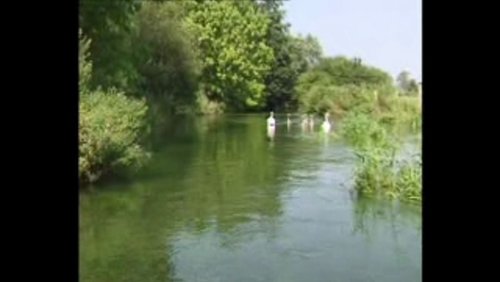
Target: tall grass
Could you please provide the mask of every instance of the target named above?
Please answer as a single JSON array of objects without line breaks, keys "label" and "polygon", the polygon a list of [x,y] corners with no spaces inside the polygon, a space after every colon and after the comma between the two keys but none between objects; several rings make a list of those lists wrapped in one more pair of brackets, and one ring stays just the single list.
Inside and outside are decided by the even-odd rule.
[{"label": "tall grass", "polygon": [[412,201],[420,201],[422,192],[421,177],[421,155],[419,154],[412,159],[408,160],[398,161],[397,157],[401,150],[402,141],[400,140],[378,121],[374,120],[368,114],[351,112],[347,115],[343,121],[340,129],[340,133],[353,147],[358,160],[355,172],[355,188],[359,193],[366,194],[380,195]]}]

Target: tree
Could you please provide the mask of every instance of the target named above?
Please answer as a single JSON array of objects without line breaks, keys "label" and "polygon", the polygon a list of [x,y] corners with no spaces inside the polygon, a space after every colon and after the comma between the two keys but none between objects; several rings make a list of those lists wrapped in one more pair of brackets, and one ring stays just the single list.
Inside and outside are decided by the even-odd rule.
[{"label": "tree", "polygon": [[329,110],[335,115],[340,116],[351,110],[355,109],[361,112],[371,112],[376,98],[372,93],[380,91],[383,96],[393,92],[392,79],[386,72],[371,66],[363,65],[359,58],[350,59],[341,56],[333,58],[323,58],[309,70],[301,75],[296,87],[297,99],[299,102],[301,110],[309,112],[323,112]]},{"label": "tree", "polygon": [[283,4],[283,0],[265,0],[256,3],[259,7],[267,16],[270,20],[267,30],[266,39],[266,44],[273,49],[274,59],[271,66],[271,69],[265,78],[265,83],[267,95],[266,108],[269,110],[279,110],[283,108],[290,108],[293,96],[293,89],[298,76],[293,67],[293,63],[290,51],[292,42],[288,32],[289,25],[284,22],[284,12],[282,8]]},{"label": "tree", "polygon": [[91,39],[91,44],[89,48],[93,65],[93,74],[91,83],[94,87],[98,85],[105,87],[115,87],[129,90],[134,84],[138,78],[138,73],[133,63],[134,51],[134,42],[131,36],[135,31],[135,25],[134,16],[141,6],[141,1],[131,0],[108,0],[104,1],[88,0],[82,0],[80,3],[79,22],[84,35]]},{"label": "tree", "polygon": [[294,69],[299,73],[301,73],[312,68],[318,64],[321,60],[323,51],[319,42],[318,39],[309,34],[304,37],[300,35],[296,37],[292,37],[292,46],[290,52],[291,52],[294,64]]},{"label": "tree", "polygon": [[419,87],[417,81],[411,77],[411,74],[407,71],[405,70],[400,73],[397,78],[398,86],[403,92],[403,94],[408,95],[417,95],[419,90],[418,89]]},{"label": "tree", "polygon": [[226,104],[233,110],[258,109],[262,108],[266,97],[264,79],[270,69],[273,58],[273,50],[266,43],[267,30],[270,20],[263,12],[259,11],[251,1],[210,1],[199,3],[191,1],[181,1],[189,10],[186,22],[197,40],[196,44],[199,49],[202,72],[200,80],[201,94],[210,100]]},{"label": "tree", "polygon": [[182,7],[175,1],[170,2],[145,2],[137,15],[138,33],[137,41],[141,44],[137,50],[138,56],[136,64],[142,79],[140,84],[141,94],[156,104],[161,105],[164,109],[173,110],[175,106],[194,104],[195,93],[197,85],[198,66],[194,49],[191,43],[192,37],[188,32],[182,21],[183,12]]},{"label": "tree", "polygon": [[362,65],[360,60],[356,58],[357,59],[352,60],[342,56],[340,56],[333,58],[324,58],[314,67],[312,71],[318,71],[328,73],[331,83],[335,85],[349,85],[347,84],[362,85],[390,84],[393,81],[389,74],[379,69],[366,65]]},{"label": "tree", "polygon": [[417,95],[419,90],[419,86],[415,79],[411,79],[408,86],[408,93],[411,95]]},{"label": "tree", "polygon": [[404,91],[408,91],[411,79],[411,76],[409,72],[405,70],[404,69],[397,77],[397,81],[399,88],[403,90]]}]

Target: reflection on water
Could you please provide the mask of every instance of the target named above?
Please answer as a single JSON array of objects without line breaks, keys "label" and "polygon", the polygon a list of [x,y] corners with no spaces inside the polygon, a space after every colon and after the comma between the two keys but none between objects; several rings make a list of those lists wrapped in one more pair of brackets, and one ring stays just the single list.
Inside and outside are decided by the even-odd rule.
[{"label": "reflection on water", "polygon": [[91,192],[82,192],[80,199],[80,281],[349,281],[421,281],[421,220],[419,208],[375,199],[356,198],[350,191],[352,180],[353,156],[343,144],[333,138],[312,132],[302,133],[300,122],[292,124],[289,131],[284,117],[277,117],[277,126],[270,142],[264,117],[243,115],[176,121],[174,125],[157,136],[163,143],[162,149],[157,151],[151,164],[132,184],[108,184]]},{"label": "reflection on water", "polygon": [[272,127],[267,127],[267,136],[270,141],[274,141],[275,134],[275,130],[276,131],[274,126]]}]

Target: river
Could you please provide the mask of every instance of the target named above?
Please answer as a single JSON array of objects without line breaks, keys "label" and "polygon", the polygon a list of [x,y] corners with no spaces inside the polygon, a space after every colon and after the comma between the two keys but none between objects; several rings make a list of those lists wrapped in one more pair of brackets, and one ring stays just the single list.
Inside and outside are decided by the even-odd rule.
[{"label": "river", "polygon": [[159,145],[147,167],[131,180],[110,182],[80,191],[80,282],[167,281],[232,281],[305,281],[367,281],[404,282],[421,281],[422,257],[421,206],[360,197],[352,192],[354,157],[349,147],[339,139],[318,133],[318,123],[315,132],[303,131],[298,121],[288,128],[283,117],[277,117],[277,129],[272,140],[266,136],[265,117],[261,115],[228,115],[220,117],[208,117],[178,120],[161,133]]}]

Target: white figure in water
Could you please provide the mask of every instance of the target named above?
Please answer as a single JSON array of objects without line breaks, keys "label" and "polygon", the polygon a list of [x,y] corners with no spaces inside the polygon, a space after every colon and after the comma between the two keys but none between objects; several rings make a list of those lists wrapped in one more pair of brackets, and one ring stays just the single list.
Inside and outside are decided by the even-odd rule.
[{"label": "white figure in water", "polygon": [[288,112],[287,117],[287,129],[289,130],[291,126],[290,112],[289,114]]},{"label": "white figure in water", "polygon": [[322,130],[326,133],[330,132],[331,128],[331,125],[328,118],[329,118],[329,114],[327,111],[324,115],[324,120],[321,126]]},{"label": "white figure in water", "polygon": [[267,120],[267,136],[272,140],[274,139],[276,124],[276,122],[274,118],[274,114],[271,110],[269,118]]},{"label": "white figure in water", "polygon": [[272,140],[273,142],[275,135],[275,127],[268,127],[267,130],[267,136],[271,142]]},{"label": "white figure in water", "polygon": [[270,127],[274,128],[275,127],[275,123],[274,114],[271,110],[269,118],[267,120],[267,125],[268,129]]}]

